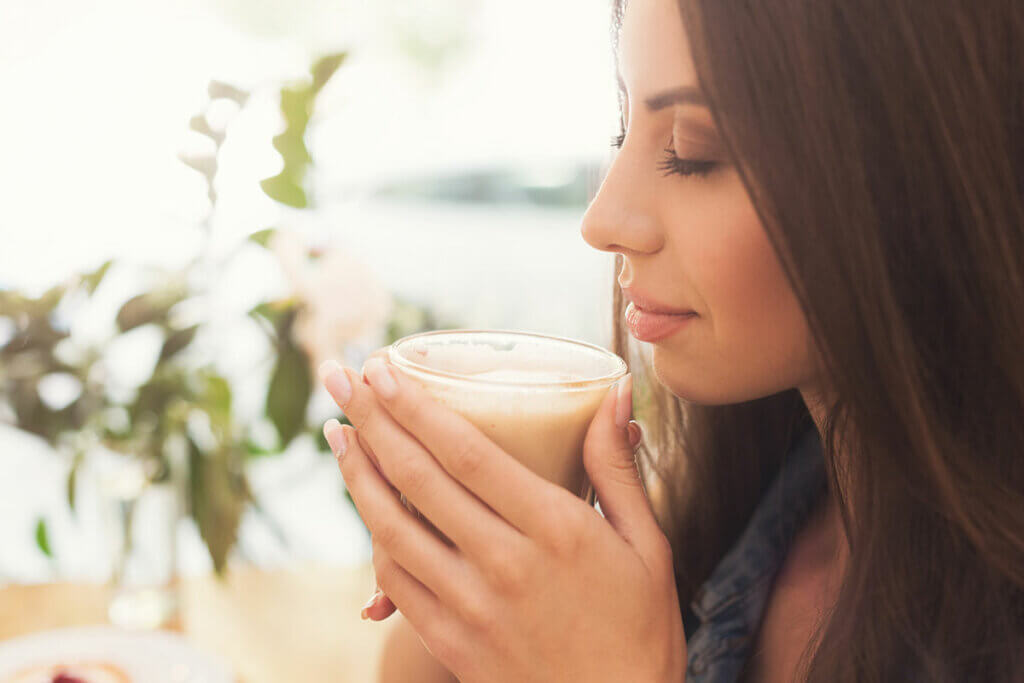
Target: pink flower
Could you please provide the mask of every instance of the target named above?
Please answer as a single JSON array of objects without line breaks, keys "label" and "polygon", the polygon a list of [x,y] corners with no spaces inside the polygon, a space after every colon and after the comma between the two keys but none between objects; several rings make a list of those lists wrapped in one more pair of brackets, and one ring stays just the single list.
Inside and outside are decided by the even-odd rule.
[{"label": "pink flower", "polygon": [[324,359],[348,359],[352,348],[371,349],[384,344],[387,323],[390,319],[394,304],[392,296],[367,266],[347,251],[335,245],[310,250],[303,237],[292,231],[280,230],[275,232],[269,244],[270,248],[277,256],[296,297],[300,302],[300,308],[292,332],[294,340],[309,356],[312,368],[317,368]]}]

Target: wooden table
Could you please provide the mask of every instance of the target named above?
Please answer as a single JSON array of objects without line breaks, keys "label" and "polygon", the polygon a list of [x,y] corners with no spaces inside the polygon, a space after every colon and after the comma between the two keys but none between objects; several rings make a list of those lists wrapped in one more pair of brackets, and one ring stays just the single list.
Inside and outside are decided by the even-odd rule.
[{"label": "wooden table", "polygon": [[[182,579],[181,631],[196,647],[218,655],[232,665],[242,683],[273,683],[328,680],[339,683],[375,683],[382,648],[390,628],[398,621],[394,617],[383,622],[362,621],[358,613],[375,588],[372,564],[351,568],[308,566],[288,570],[268,571],[245,567],[231,568],[224,583],[211,576]],[[108,590],[104,585],[60,583],[36,585],[16,585],[0,588],[0,640],[50,628],[105,624]]]}]

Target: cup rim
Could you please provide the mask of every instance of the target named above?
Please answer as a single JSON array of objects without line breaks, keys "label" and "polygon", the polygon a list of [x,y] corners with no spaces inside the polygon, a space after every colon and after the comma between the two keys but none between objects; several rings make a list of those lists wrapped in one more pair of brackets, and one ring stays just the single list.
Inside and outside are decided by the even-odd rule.
[{"label": "cup rim", "polygon": [[[628,366],[621,357],[598,345],[571,338],[519,330],[493,329],[449,329],[447,330],[435,330],[412,334],[397,340],[388,346],[388,357],[393,364],[420,373],[457,380],[475,385],[523,388],[552,388],[575,389],[589,388],[603,384],[612,384],[627,374]],[[596,351],[617,361],[617,369],[607,374],[583,380],[538,382],[534,381],[525,382],[510,380],[479,379],[474,376],[427,367],[400,355],[396,348],[400,344],[427,337],[459,334],[502,334],[566,343]]]}]

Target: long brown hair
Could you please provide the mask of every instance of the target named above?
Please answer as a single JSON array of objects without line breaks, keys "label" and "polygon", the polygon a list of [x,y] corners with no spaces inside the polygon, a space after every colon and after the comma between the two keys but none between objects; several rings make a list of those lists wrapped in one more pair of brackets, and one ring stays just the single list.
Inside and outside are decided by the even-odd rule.
[{"label": "long brown hair", "polygon": [[[852,551],[838,602],[805,653],[803,675],[810,681],[1003,681],[1024,676],[1024,286],[1024,2],[1015,0],[678,0],[700,80],[721,133],[807,318],[832,393],[821,438],[829,482],[843,515]],[[795,436],[811,422],[796,389],[738,405],[700,406],[675,397],[654,379],[649,364],[622,329],[624,302],[616,287],[614,350],[627,359],[638,383],[638,416],[646,435],[638,460],[660,523],[673,546],[679,597],[683,608],[738,535]],[[615,24],[621,23],[622,0],[615,0]]]}]

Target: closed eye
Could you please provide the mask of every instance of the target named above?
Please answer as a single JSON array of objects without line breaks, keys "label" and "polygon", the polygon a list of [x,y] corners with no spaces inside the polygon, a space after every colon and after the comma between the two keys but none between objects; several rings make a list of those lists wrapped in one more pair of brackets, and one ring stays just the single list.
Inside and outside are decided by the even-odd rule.
[{"label": "closed eye", "polygon": [[[664,150],[665,156],[658,168],[663,171],[665,176],[675,174],[683,176],[706,176],[718,166],[718,162],[709,160],[687,159],[678,158],[671,144]],[[616,149],[622,148],[626,134],[624,132],[612,137],[611,146]]]},{"label": "closed eye", "polygon": [[664,150],[666,156],[659,166],[659,169],[664,171],[664,175],[679,174],[677,175],[688,176],[694,175],[701,176],[706,176],[718,166],[718,162],[708,160],[686,159],[682,159],[677,156],[671,145]]}]

